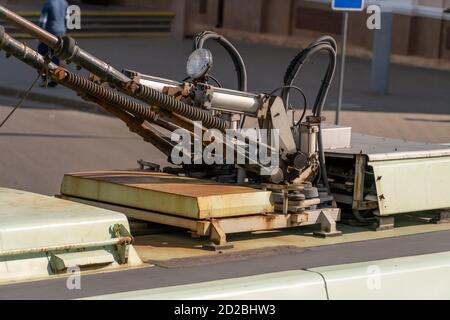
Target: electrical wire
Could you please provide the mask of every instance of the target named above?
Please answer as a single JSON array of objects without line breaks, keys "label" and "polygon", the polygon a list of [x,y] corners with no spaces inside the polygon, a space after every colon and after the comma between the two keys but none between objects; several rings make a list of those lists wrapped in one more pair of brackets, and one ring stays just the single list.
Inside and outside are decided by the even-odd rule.
[{"label": "electrical wire", "polygon": [[283,89],[294,89],[298,91],[296,92],[299,92],[303,98],[304,103],[303,106],[303,111],[301,116],[296,125],[297,126],[301,123],[306,113],[307,107],[307,99],[305,94],[303,90],[297,86],[293,85],[287,85],[280,87],[272,91],[269,95],[272,95],[276,92]]},{"label": "electrical wire", "polygon": [[[237,77],[238,86],[238,90],[245,92],[247,92],[247,74],[246,67],[241,55],[231,42],[224,37],[215,32],[211,31],[204,31],[195,35],[194,38],[193,50],[203,48],[205,41],[210,39],[214,40],[218,43],[227,51],[231,58],[234,64]],[[241,120],[240,127],[241,128],[243,127],[245,122],[246,116],[244,115]]]},{"label": "electrical wire", "polygon": [[28,90],[24,93],[19,101],[13,108],[11,111],[4,119],[0,124],[0,128],[6,123],[15,112],[21,106],[32,90],[41,76],[40,73],[32,83]]},{"label": "electrical wire", "polygon": [[206,76],[211,79],[216,83],[219,88],[222,88],[222,86],[220,82],[214,77],[210,75]]},{"label": "electrical wire", "polygon": [[[333,78],[336,65],[337,56],[336,52],[337,46],[336,42],[331,36],[326,36],[320,38],[305,49],[303,50],[292,60],[287,69],[284,78],[284,85],[292,85],[294,81],[297,77],[303,65],[310,57],[319,52],[324,51],[328,53],[329,61],[327,69],[321,85],[318,91],[312,112],[315,117],[321,117],[325,101]],[[320,178],[330,194],[330,187],[328,181],[323,143],[322,131],[320,127],[318,135],[319,155],[319,161],[321,169],[321,174]],[[284,90],[282,95],[286,108],[289,104],[289,90]]]},{"label": "electrical wire", "polygon": [[[320,116],[322,112],[324,103],[333,77],[336,64],[336,54],[334,38],[329,37],[322,37],[307,48],[303,50],[292,60],[287,69],[284,79],[284,85],[292,85],[306,61],[315,54],[321,51],[326,51],[329,55],[329,64],[321,85],[318,91],[316,100],[313,109],[313,114],[316,116]],[[283,98],[286,106],[289,106],[289,92],[285,91],[283,94]]]},{"label": "electrical wire", "polygon": [[[212,79],[216,84],[219,88],[222,88],[222,86],[220,82],[214,77],[210,75],[208,75],[205,77]],[[185,82],[191,79],[191,77],[187,76],[189,77],[184,78],[181,82]]]},{"label": "electrical wire", "polygon": [[244,61],[238,51],[233,45],[233,44],[224,37],[212,31],[205,31],[198,34],[194,37],[194,42],[193,51],[204,47],[205,42],[210,39],[215,41],[223,47],[227,51],[231,58],[235,66],[238,82],[238,90],[243,91],[247,91],[247,73]]}]

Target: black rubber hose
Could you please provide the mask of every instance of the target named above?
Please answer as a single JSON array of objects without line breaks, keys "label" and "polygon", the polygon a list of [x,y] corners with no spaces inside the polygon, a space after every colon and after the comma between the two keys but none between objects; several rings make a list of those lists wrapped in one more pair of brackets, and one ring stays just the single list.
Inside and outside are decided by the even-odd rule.
[{"label": "black rubber hose", "polygon": [[198,49],[203,48],[206,41],[210,39],[214,40],[220,44],[229,54],[234,64],[238,82],[238,90],[246,92],[247,90],[247,73],[244,61],[238,51],[233,45],[233,44],[224,37],[212,31],[205,31],[196,35],[194,39],[194,50]]},{"label": "black rubber hose", "polygon": [[[290,63],[286,71],[284,78],[284,86],[291,86],[298,75],[305,62],[313,55],[321,51],[325,51],[329,53],[329,64],[324,78],[321,87],[319,88],[313,110],[313,114],[316,114],[316,110],[319,105],[321,109],[319,114],[321,114],[326,97],[333,77],[336,64],[336,51],[332,45],[325,41],[321,42],[317,41],[307,48],[301,51]],[[289,90],[284,90],[282,95],[286,108],[289,104]]]},{"label": "black rubber hose", "polygon": [[[284,81],[285,86],[291,86],[298,75],[301,68],[308,58],[321,51],[326,51],[329,55],[329,63],[326,71],[325,76],[319,89],[313,109],[313,115],[317,117],[321,116],[331,82],[333,78],[337,60],[336,53],[337,46],[335,41],[332,37],[326,36],[321,38],[320,38],[298,54],[290,63],[285,74]],[[330,187],[328,181],[323,144],[322,130],[320,128],[318,135],[319,161],[321,169],[321,179],[324,185],[330,194]],[[283,93],[283,98],[286,108],[289,106],[289,90],[285,89]]]},{"label": "black rubber hose", "polygon": [[[233,44],[224,37],[212,31],[203,31],[195,36],[194,41],[194,45],[193,49],[195,50],[203,47],[205,42],[209,39],[215,40],[217,42],[227,51],[231,58],[235,67],[235,71],[237,76],[238,90],[246,92],[248,89],[248,84],[246,67],[242,57],[238,51],[233,45]],[[241,120],[240,127],[242,128],[246,118],[245,114]]]}]

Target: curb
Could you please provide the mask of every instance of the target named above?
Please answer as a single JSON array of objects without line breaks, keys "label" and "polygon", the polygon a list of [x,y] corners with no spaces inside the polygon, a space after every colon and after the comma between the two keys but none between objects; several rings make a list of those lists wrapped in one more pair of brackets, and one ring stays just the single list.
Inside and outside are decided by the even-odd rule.
[{"label": "curb", "polygon": [[[108,114],[108,113],[96,105],[96,104],[84,101],[80,97],[80,100],[71,99],[48,94],[33,92],[31,91],[28,96],[25,100],[34,101],[36,102],[60,105],[68,108],[83,111],[104,114]],[[5,96],[17,98],[19,99],[26,91],[21,89],[6,87],[0,87],[0,96]]]}]

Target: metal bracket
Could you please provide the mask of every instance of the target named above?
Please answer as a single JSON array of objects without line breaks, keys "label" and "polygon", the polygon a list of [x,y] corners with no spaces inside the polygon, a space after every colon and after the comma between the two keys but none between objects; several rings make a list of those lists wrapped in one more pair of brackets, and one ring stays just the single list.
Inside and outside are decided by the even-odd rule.
[{"label": "metal bracket", "polygon": [[371,230],[378,231],[382,231],[394,229],[395,220],[394,216],[381,216],[377,215],[377,209],[376,211],[375,209],[374,214],[376,217],[376,221],[373,225],[369,227]]},{"label": "metal bracket", "polygon": [[364,201],[364,195],[365,175],[365,171],[367,164],[366,156],[361,154],[355,155],[355,172],[354,185],[353,198],[352,209],[356,210],[360,210],[360,206]]},{"label": "metal bracket", "polygon": [[219,222],[213,219],[210,224],[210,237],[211,243],[202,246],[204,249],[216,251],[230,249],[234,247],[232,244],[227,243],[226,235],[219,223]]},{"label": "metal bracket", "polygon": [[131,245],[133,241],[133,237],[132,236],[128,230],[123,224],[115,224],[112,228],[112,232],[114,233],[117,238],[122,238],[125,240],[116,244],[116,246],[120,264],[124,264],[127,263],[128,259],[129,251],[129,245]]},{"label": "metal bracket", "polygon": [[321,230],[317,232],[314,232],[314,236],[320,237],[323,238],[341,236],[342,232],[336,229],[336,221],[332,218],[330,214],[322,210],[319,216],[318,221],[321,225]]},{"label": "metal bracket", "polygon": [[192,89],[192,93],[194,97],[194,105],[198,107],[203,108],[207,110],[211,109],[212,105],[211,100],[212,102],[213,91],[209,85],[202,83],[197,83]]},{"label": "metal bracket", "polygon": [[158,164],[146,161],[142,160],[144,159],[138,159],[137,162],[139,166],[140,170],[144,170],[154,172],[160,172],[160,165]]},{"label": "metal bracket", "polygon": [[283,102],[281,98],[277,97],[271,101],[270,109],[270,113],[271,121],[273,129],[278,129],[279,133],[281,153],[282,158],[286,159],[287,155],[295,153],[297,149],[293,135],[289,125],[289,121]]},{"label": "metal bracket", "polygon": [[439,211],[437,216],[432,219],[431,222],[437,224],[441,224],[450,223],[450,209],[444,209]]}]

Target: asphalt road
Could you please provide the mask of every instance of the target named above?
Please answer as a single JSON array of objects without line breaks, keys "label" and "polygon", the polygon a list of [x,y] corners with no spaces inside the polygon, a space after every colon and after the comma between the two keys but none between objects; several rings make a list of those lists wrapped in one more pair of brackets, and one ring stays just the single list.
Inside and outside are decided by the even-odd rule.
[{"label": "asphalt road", "polygon": [[[0,186],[20,189],[50,195],[58,193],[63,174],[69,172],[89,170],[123,168],[137,168],[137,160],[142,158],[165,164],[166,157],[150,144],[143,141],[136,135],[128,131],[127,127],[120,121],[112,117],[98,114],[71,110],[63,107],[53,106],[46,106],[27,102],[0,131]],[[10,108],[0,106],[0,114],[5,115]],[[2,99],[0,105],[10,102]]]},{"label": "asphalt road", "polygon": [[[391,91],[389,96],[380,96],[369,91],[371,61],[349,57],[346,67],[344,109],[362,111],[385,112],[399,112],[433,114],[450,114],[450,72],[431,70],[392,64],[391,73]],[[83,48],[110,63],[119,70],[130,69],[149,74],[176,80],[180,80],[186,77],[185,64],[192,47],[192,41],[188,39],[181,41],[177,41],[169,37],[136,39],[80,39],[79,43]],[[269,92],[282,85],[283,76],[289,63],[299,50],[288,48],[275,47],[269,45],[234,42],[246,64],[248,75],[248,87],[250,91]],[[0,85],[24,89],[30,84],[36,73],[34,70],[13,58],[8,60],[0,53]],[[308,97],[309,105],[313,103],[326,67],[326,60],[324,56],[318,56],[313,58],[304,66],[296,84],[303,88]],[[213,51],[214,63],[212,74],[227,88],[236,88],[236,81],[233,64],[224,49],[212,43],[207,43],[208,47]],[[336,109],[337,76],[331,87],[327,105],[328,109]],[[63,94],[69,97],[76,98],[73,94],[65,90],[59,90],[58,95]],[[25,42],[34,49],[38,44],[34,41]],[[298,106],[302,105],[298,99]]]}]

